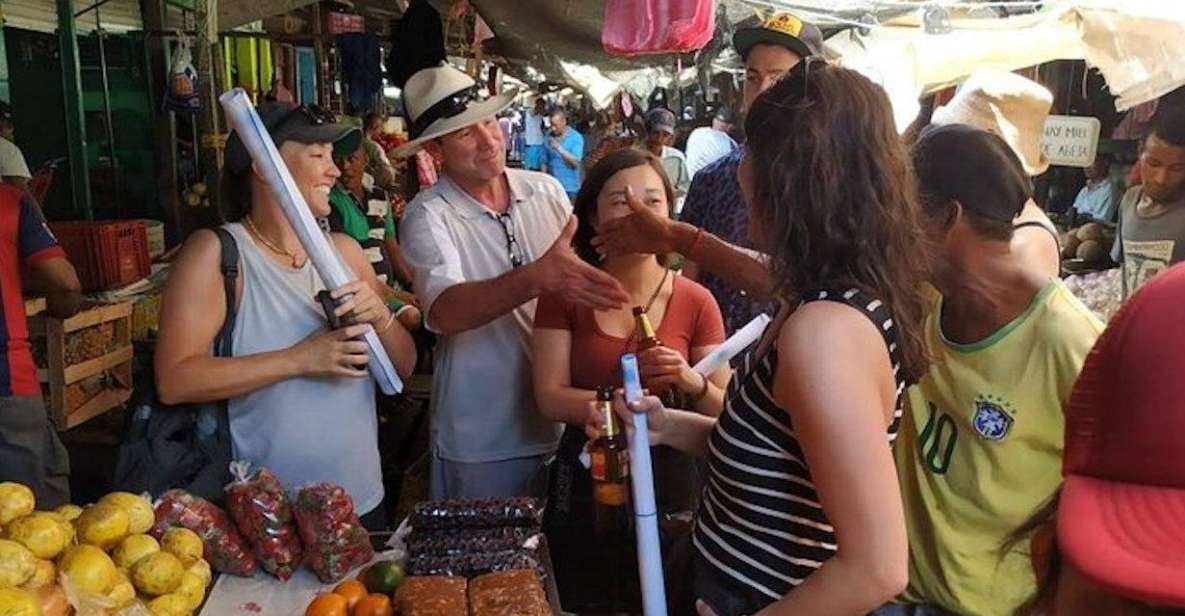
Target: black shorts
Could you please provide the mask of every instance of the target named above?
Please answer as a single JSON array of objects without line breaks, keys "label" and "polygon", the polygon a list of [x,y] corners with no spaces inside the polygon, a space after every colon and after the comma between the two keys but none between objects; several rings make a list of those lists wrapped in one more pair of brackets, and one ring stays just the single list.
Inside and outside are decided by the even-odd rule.
[{"label": "black shorts", "polygon": [[38,396],[22,396],[18,397],[0,397],[0,481],[14,481],[28,486],[34,491],[38,510],[49,510],[69,502],[69,462],[68,455],[46,414],[42,398]]}]

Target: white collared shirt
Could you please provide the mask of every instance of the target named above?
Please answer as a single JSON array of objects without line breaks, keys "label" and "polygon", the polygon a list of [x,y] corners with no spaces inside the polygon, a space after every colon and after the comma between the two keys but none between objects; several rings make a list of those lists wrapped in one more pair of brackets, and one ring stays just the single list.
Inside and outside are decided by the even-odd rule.
[{"label": "white collared shirt", "polygon": [[[530,344],[536,301],[531,300],[486,325],[453,335],[442,335],[436,349],[431,406],[433,446],[441,458],[462,462],[488,462],[542,454],[555,449],[562,426],[543,417],[536,408],[531,377]],[[408,206],[400,227],[401,248],[416,277],[416,292],[427,316],[443,292],[456,284],[494,279],[513,270],[506,235],[497,215],[468,195],[445,174],[436,185],[420,192]],[[546,174],[507,168],[511,204],[506,213],[524,265],[542,256],[560,235],[571,214],[571,206],[560,183]],[[429,318],[428,329],[440,332]]]}]

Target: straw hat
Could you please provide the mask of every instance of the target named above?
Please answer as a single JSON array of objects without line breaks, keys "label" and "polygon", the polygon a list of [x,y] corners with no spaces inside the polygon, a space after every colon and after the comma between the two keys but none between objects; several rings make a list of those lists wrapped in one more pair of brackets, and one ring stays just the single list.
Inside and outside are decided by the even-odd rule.
[{"label": "straw hat", "polygon": [[418,71],[409,78],[403,89],[403,99],[407,118],[409,142],[394,150],[393,155],[398,158],[409,156],[419,150],[425,142],[475,124],[508,108],[517,95],[517,89],[509,89],[496,96],[482,100],[478,92],[479,87],[473,79],[461,71],[446,64]]},{"label": "straw hat", "polygon": [[1041,143],[1045,123],[1053,103],[1053,95],[1049,90],[1039,84],[1014,73],[992,69],[981,69],[972,74],[949,103],[934,110],[932,124],[965,124],[997,134],[1015,151],[1030,176],[1039,175],[1047,170],[1049,162],[1041,150]]}]

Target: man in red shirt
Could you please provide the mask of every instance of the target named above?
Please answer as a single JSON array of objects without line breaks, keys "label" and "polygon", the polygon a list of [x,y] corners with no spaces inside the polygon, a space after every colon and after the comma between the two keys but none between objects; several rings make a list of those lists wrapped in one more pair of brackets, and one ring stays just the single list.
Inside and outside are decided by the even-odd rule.
[{"label": "man in red shirt", "polygon": [[75,271],[42,218],[31,197],[22,188],[0,184],[0,306],[4,312],[0,324],[0,481],[15,481],[29,486],[34,492],[40,509],[50,509],[69,502],[69,461],[64,448],[47,418],[29,342],[22,286],[22,264],[31,278],[29,288],[46,297],[48,314],[58,318],[66,318],[78,312],[81,296],[80,284]]}]

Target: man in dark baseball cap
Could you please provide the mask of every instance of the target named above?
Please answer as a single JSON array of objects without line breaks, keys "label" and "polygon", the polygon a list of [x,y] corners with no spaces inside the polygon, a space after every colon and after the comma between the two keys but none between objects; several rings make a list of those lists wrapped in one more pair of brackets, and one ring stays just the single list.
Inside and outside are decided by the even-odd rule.
[{"label": "man in dark baseball cap", "polygon": [[[1056,277],[1042,277],[1011,246],[1013,223],[1032,191],[1021,161],[1001,137],[967,125],[936,126],[924,131],[911,153],[922,203],[921,218],[935,246],[931,281],[936,291],[929,297],[923,336],[932,365],[909,394],[894,452],[901,487],[910,546],[910,583],[904,598],[936,612],[998,616],[1009,614],[1036,589],[1027,549],[999,554],[1003,541],[1046,501],[1059,483],[1065,409],[1074,383],[1102,325]],[[923,260],[928,251],[919,247],[917,258]]]},{"label": "man in dark baseball cap", "polygon": [[676,194],[676,201],[670,204],[672,216],[677,216],[681,209],[683,198],[686,194],[691,182],[686,159],[682,151],[670,146],[675,140],[676,122],[675,114],[667,108],[657,107],[647,112],[645,119],[646,134],[645,143],[647,150],[660,159],[661,163]]}]

